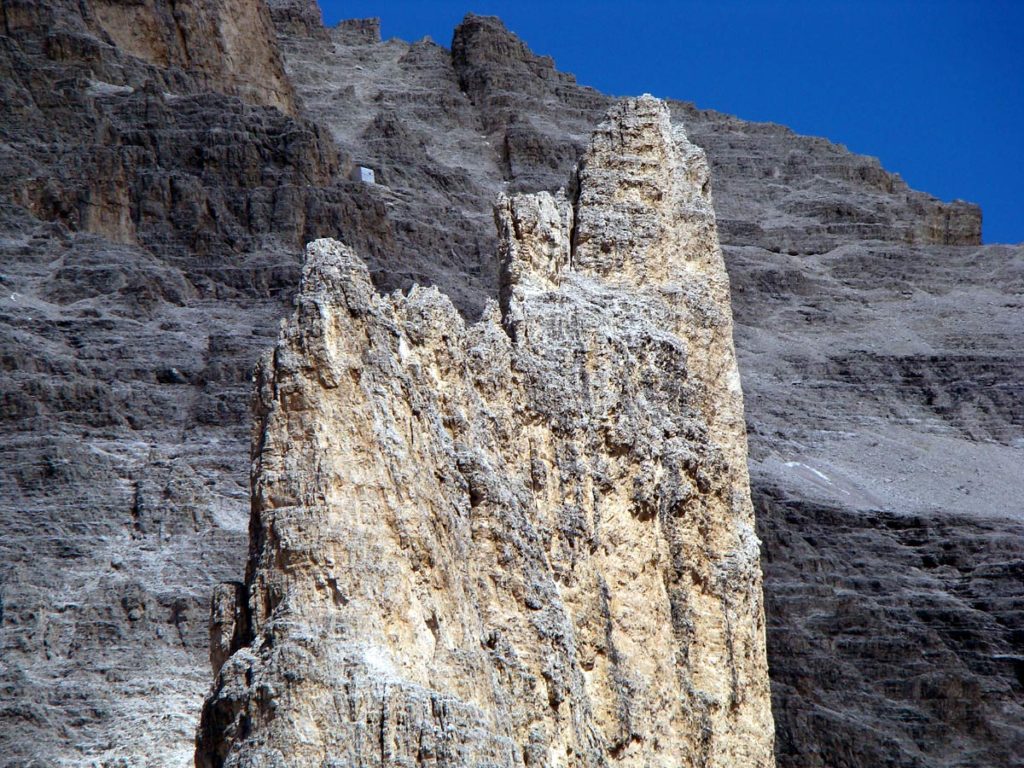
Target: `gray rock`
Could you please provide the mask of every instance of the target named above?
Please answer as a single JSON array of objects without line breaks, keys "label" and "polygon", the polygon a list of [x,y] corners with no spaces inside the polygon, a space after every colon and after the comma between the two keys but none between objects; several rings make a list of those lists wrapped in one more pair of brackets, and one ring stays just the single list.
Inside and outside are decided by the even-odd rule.
[{"label": "gray rock", "polygon": [[[455,34],[454,55],[430,43],[374,42],[365,25],[322,31],[313,3],[272,1],[282,55],[302,118],[288,117],[215,73],[232,70],[137,56],[117,45],[91,2],[9,0],[0,4],[0,514],[3,524],[0,745],[5,762],[181,764],[188,761],[196,719],[210,680],[205,624],[214,583],[236,577],[245,558],[249,369],[272,340],[298,282],[304,244],[319,236],[339,237],[365,257],[376,286],[386,291],[421,284],[439,287],[471,321],[498,292],[491,204],[499,192],[562,187],[610,99],[574,84],[488,17],[469,17]],[[914,193],[872,161],[825,141],[676,103],[673,117],[707,153],[733,301],[765,561],[769,635],[780,765],[1014,765],[1021,753],[1020,589],[1021,345],[1021,247],[979,246],[978,208]],[[359,162],[382,172],[374,188],[348,181],[348,168]],[[886,611],[864,568],[886,585]],[[960,693],[973,704],[970,717],[953,705]],[[891,520],[921,520],[895,534]]]}]

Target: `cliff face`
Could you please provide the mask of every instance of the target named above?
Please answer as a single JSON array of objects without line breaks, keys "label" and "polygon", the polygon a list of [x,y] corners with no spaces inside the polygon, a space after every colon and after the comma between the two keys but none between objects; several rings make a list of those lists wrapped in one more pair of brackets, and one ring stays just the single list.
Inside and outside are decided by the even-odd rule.
[{"label": "cliff face", "polygon": [[[0,619],[0,764],[139,761],[147,765],[184,765],[191,760],[198,707],[210,684],[206,658],[209,596],[215,583],[233,577],[244,558],[248,507],[245,471],[252,364],[275,336],[282,295],[290,296],[301,269],[301,245],[309,236],[340,233],[322,222],[323,185],[334,175],[338,153],[318,127],[283,113],[255,91],[243,92],[224,75],[233,67],[273,87],[274,72],[256,67],[279,58],[270,27],[238,44],[264,49],[227,61],[209,24],[244,23],[268,19],[262,4],[160,3],[117,6],[111,12],[155,15],[153,34],[189,44],[166,59],[117,45],[118,37],[149,28],[107,14],[115,4],[0,2],[0,322]],[[330,208],[331,218],[360,202],[338,189]]]},{"label": "cliff face", "polygon": [[[184,77],[196,79],[206,89],[239,96],[248,103],[275,107],[293,115],[295,98],[274,41],[275,31],[267,5],[249,0],[217,0],[213,2],[142,0],[128,3],[104,0],[81,4],[58,0],[46,4],[16,1],[4,3],[0,16],[5,34],[13,39],[25,39],[26,33],[44,32],[49,53],[71,62],[84,54],[89,61],[108,63],[105,59],[131,57],[163,70],[178,70]],[[112,44],[118,51],[102,50]]]},{"label": "cliff face", "polygon": [[[1024,718],[1016,664],[1022,653],[1017,624],[1022,533],[1018,472],[1024,425],[1019,407],[1024,355],[1020,330],[1021,247],[980,246],[980,210],[963,202],[944,203],[912,189],[876,162],[830,142],[675,102],[672,113],[709,157],[725,259],[732,279],[737,345],[746,396],[754,497],[765,548],[769,641],[780,763],[793,766],[889,763],[900,766],[1013,764]],[[430,43],[379,42],[330,32],[331,46],[293,35],[281,39],[289,72],[308,111],[330,130],[335,142],[373,167],[400,170],[401,181],[441,200],[451,188],[455,209],[409,203],[406,195],[378,188],[403,230],[464,261],[466,278],[452,295],[474,315],[479,290],[493,295],[478,254],[490,248],[461,238],[482,220],[497,177],[500,189],[558,189],[581,155],[585,140],[611,99],[579,85],[521,44],[495,19],[469,16],[455,32],[451,54]],[[382,115],[404,127],[402,133],[370,129]],[[437,227],[436,210],[445,210],[445,230]],[[343,80],[354,85],[338,90],[324,84]]]},{"label": "cliff face", "polygon": [[327,239],[311,244],[295,311],[258,373],[250,563],[238,608],[226,604],[214,635],[235,640],[204,713],[196,762],[201,765],[441,764],[452,765],[666,765],[765,766],[774,765],[758,556],[746,472],[742,402],[732,345],[728,285],[718,244],[705,157],[671,124],[664,104],[648,97],[618,104],[599,128],[584,159],[577,205],[547,193],[501,198],[496,209],[502,258],[502,302],[467,328],[448,298],[431,288],[383,297],[375,292],[364,264],[347,248]]},{"label": "cliff face", "polygon": [[[470,321],[499,293],[492,202],[499,193],[562,187],[612,100],[558,72],[492,19],[470,16],[457,29],[451,52],[430,42],[381,41],[372,22],[325,30],[312,1],[272,0],[268,6],[298,114],[291,117],[213,73],[232,71],[229,62],[213,63],[215,34],[190,37],[210,50],[166,60],[120,47],[116,26],[105,32],[96,3],[0,0],[0,630],[0,755],[9,763],[181,765],[191,760],[198,711],[211,683],[206,633],[213,585],[240,574],[247,550],[249,378],[298,285],[305,242],[321,237],[343,238],[365,261],[378,290],[436,285]],[[980,245],[979,209],[917,193],[878,165],[833,143],[675,102],[669,109],[710,163],[719,233],[730,278],[750,444],[752,489],[763,550],[768,638],[779,765],[1015,766],[1022,752],[1020,563],[1024,561],[1020,498],[1024,347],[1020,324],[1024,248]],[[202,29],[227,4],[205,4],[190,27],[178,2],[145,5],[167,28]],[[354,162],[374,167],[382,183],[372,187],[347,180]],[[265,13],[255,1],[241,16],[256,20]]]}]

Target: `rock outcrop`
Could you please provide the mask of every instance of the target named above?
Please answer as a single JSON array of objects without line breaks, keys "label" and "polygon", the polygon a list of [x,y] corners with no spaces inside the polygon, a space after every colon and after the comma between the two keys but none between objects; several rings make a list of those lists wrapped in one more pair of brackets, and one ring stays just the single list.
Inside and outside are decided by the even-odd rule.
[{"label": "rock outcrop", "polygon": [[[232,71],[229,62],[213,63],[216,36],[189,38],[211,50],[169,62],[128,52],[103,28],[92,0],[0,0],[0,617],[0,764],[181,766],[191,760],[198,713],[210,684],[207,622],[215,584],[239,576],[247,555],[249,379],[298,286],[305,243],[324,236],[342,239],[364,258],[379,291],[436,285],[470,321],[499,293],[492,202],[500,192],[559,189],[613,99],[574,83],[490,17],[466,17],[451,46],[380,39],[372,20],[325,30],[315,0],[271,0],[268,4],[299,117],[290,116],[214,74]],[[673,118],[707,154],[715,191],[714,205],[730,282],[750,444],[752,489],[763,553],[769,655],[779,766],[887,765],[902,768],[1020,766],[1024,733],[1020,576],[1024,553],[1021,496],[1024,246],[980,245],[980,211],[909,189],[896,175],[830,141],[670,101]],[[381,182],[373,186],[347,180],[353,164],[374,167]],[[170,20],[185,3],[153,0],[153,13]]]},{"label": "rock outcrop", "polygon": [[275,33],[267,4],[253,0],[175,0],[169,3],[153,0],[125,3],[118,0],[93,0],[92,8],[103,32],[124,52],[158,66],[182,68],[202,77],[208,89],[239,96],[246,102],[275,107],[289,114],[294,114],[294,94],[273,40]]},{"label": "rock outcrop", "polygon": [[646,96],[617,105],[598,129],[580,171],[578,204],[548,193],[501,198],[496,208],[503,273],[501,305],[467,328],[449,299],[432,288],[381,297],[354,252],[332,240],[311,243],[295,312],[258,372],[249,565],[239,607],[218,610],[215,636],[236,638],[202,717],[197,765],[659,765],[774,766],[758,553],[747,479],[741,393],[732,345],[728,285],[717,237],[705,158],[670,121],[665,104]]}]

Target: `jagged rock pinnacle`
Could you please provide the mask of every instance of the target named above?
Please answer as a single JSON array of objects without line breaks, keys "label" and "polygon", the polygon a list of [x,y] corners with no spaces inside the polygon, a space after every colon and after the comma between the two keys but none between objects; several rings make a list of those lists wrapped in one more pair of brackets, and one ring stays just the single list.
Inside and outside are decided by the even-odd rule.
[{"label": "jagged rock pinnacle", "polygon": [[[773,744],[758,556],[745,463],[745,443],[724,276],[701,156],[670,123],[663,104],[647,97],[616,106],[596,134],[582,169],[578,203],[547,193],[500,198],[496,208],[503,276],[502,303],[468,328],[445,295],[429,288],[383,297],[374,290],[363,262],[341,243],[322,239],[310,245],[296,310],[258,374],[250,562],[240,611],[219,603],[215,639],[234,638],[203,714],[197,757],[198,766],[363,764],[479,766],[771,766]],[[623,160],[612,162],[612,137],[617,137]]]}]

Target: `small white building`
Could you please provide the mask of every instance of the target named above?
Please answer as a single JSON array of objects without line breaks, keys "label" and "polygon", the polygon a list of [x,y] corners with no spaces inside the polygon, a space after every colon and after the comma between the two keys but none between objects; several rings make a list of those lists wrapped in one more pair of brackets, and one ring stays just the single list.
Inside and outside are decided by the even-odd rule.
[{"label": "small white building", "polygon": [[357,165],[353,167],[350,176],[351,180],[365,182],[363,183],[374,184],[375,182],[375,174],[373,169],[365,166]]}]

